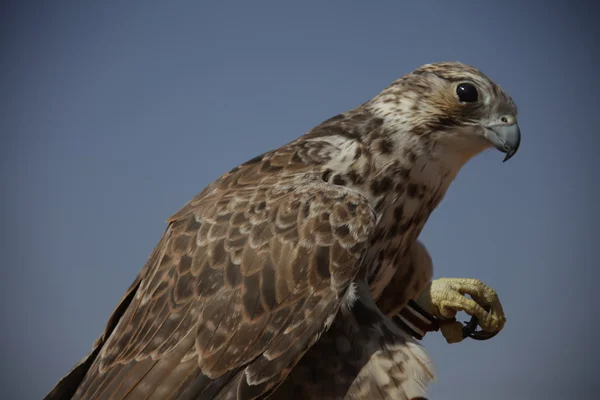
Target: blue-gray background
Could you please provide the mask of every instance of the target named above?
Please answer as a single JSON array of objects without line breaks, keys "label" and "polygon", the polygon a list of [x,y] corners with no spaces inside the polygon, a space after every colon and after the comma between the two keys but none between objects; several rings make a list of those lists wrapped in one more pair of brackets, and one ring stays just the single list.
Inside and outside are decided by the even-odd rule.
[{"label": "blue-gray background", "polygon": [[164,230],[164,220],[220,174],[255,155],[288,142],[325,119],[360,104],[400,76],[427,62],[458,60],[477,66],[507,90],[518,103],[523,140],[519,155],[504,165],[501,154],[490,150],[468,163],[421,235],[436,263],[436,276],[477,277],[492,285],[499,293],[509,320],[504,331],[492,341],[447,345],[437,333],[424,340],[436,362],[439,379],[431,388],[432,399],[536,399],[591,398],[590,389],[600,386],[591,361],[599,357],[595,331],[598,308],[593,291],[600,279],[593,251],[598,242],[598,181],[596,153],[600,147],[598,125],[598,32],[594,2],[457,2],[305,2],[287,6],[279,2],[100,2],[19,2],[0,6],[0,163],[1,203],[0,279],[2,399],[39,399],[89,349],[122,294],[139,271]]}]

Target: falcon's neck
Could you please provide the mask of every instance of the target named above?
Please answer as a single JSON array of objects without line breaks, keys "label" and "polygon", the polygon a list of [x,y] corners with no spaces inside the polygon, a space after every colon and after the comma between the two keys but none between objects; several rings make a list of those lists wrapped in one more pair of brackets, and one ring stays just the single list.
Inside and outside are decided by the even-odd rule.
[{"label": "falcon's neck", "polygon": [[329,153],[329,160],[322,165],[323,175],[329,182],[349,187],[358,191],[371,201],[380,217],[389,208],[403,204],[405,218],[412,217],[416,214],[428,214],[436,207],[460,169],[467,160],[429,139],[429,136],[415,134],[398,122],[375,117],[372,113],[360,109],[335,117],[316,128],[307,138],[327,142],[335,149]]},{"label": "falcon's neck", "polygon": [[392,154],[378,154],[381,145],[375,142],[368,146],[354,140],[342,139],[335,139],[340,150],[332,159],[323,166],[324,175],[328,182],[345,186],[356,190],[369,199],[380,219],[385,217],[389,210],[403,206],[402,220],[390,220],[390,223],[398,223],[418,216],[424,222],[441,200],[460,169],[455,160],[450,163],[446,160],[440,159],[433,148],[414,153],[415,147],[407,146],[405,148],[398,146]]}]

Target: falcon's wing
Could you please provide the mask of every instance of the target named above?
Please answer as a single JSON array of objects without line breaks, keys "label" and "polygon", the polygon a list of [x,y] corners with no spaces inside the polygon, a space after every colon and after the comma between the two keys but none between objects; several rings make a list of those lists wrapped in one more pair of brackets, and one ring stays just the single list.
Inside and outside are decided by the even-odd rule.
[{"label": "falcon's wing", "polygon": [[[78,399],[171,398],[194,398],[202,394],[217,394],[222,386],[240,398],[253,398],[271,389],[282,380],[333,319],[343,301],[343,297],[359,269],[361,260],[368,246],[375,219],[372,208],[363,197],[345,188],[320,181],[296,181],[271,174],[276,181],[269,181],[267,173],[259,182],[244,181],[244,176],[238,176],[234,185],[231,175],[219,185],[212,185],[172,218],[162,239],[141,274],[141,281],[128,307],[106,340],[74,396]],[[236,387],[227,382],[235,377]]]}]

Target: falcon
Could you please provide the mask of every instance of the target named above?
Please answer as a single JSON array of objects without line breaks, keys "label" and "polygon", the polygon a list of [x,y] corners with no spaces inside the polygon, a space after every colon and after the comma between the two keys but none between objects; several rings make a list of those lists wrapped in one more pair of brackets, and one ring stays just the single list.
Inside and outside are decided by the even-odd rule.
[{"label": "falcon", "polygon": [[515,154],[521,142],[515,103],[501,88],[476,68],[457,62],[427,64],[398,79],[372,99],[351,110],[328,119],[294,141],[256,157],[223,174],[170,218],[165,232],[140,273],[124,295],[92,349],[54,388],[45,399],[275,399],[306,398],[339,399],[382,398],[413,399],[425,397],[427,384],[434,376],[431,359],[410,333],[416,326],[404,317],[411,305],[444,323],[441,331],[449,342],[459,341],[462,325],[453,318],[458,310],[476,317],[483,331],[498,332],[506,322],[496,292],[475,279],[432,279],[432,261],[424,245],[418,239],[421,230],[463,165],[472,157],[491,146],[506,154],[505,161]]}]

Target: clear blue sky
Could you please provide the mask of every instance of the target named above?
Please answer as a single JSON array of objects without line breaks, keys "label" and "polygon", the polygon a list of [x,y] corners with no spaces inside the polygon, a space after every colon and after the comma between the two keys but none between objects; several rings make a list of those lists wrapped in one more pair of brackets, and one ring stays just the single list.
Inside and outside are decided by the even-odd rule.
[{"label": "clear blue sky", "polygon": [[477,277],[498,290],[509,320],[504,331],[491,341],[447,345],[439,335],[431,335],[424,341],[436,363],[439,381],[431,387],[431,399],[537,399],[592,398],[589,390],[600,385],[590,363],[600,357],[597,340],[599,261],[593,254],[599,238],[597,153],[600,146],[598,96],[600,92],[598,26],[591,16],[599,14],[593,2],[508,2],[455,1],[303,2],[290,7],[279,2],[94,2],[4,2],[0,14],[0,182],[1,188],[0,295],[3,399],[38,399],[89,350],[123,292],[138,273],[165,228],[164,220],[222,173],[257,154],[286,143],[331,116],[351,108],[372,97],[393,80],[424,63],[456,60],[475,65],[499,83],[517,101],[523,140],[518,155],[503,165],[502,154],[490,150],[468,163],[421,234],[434,259],[437,277]]}]

